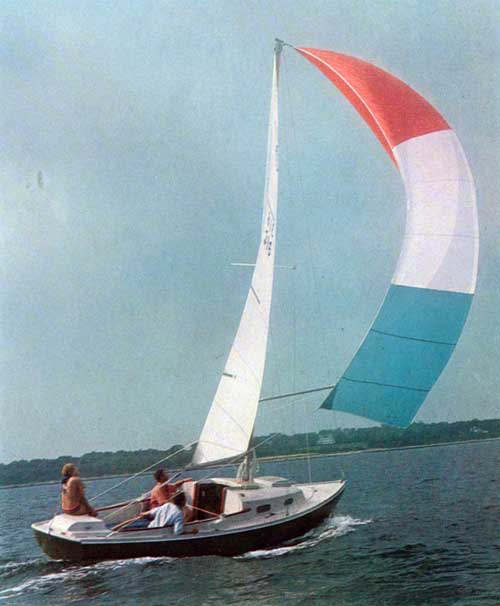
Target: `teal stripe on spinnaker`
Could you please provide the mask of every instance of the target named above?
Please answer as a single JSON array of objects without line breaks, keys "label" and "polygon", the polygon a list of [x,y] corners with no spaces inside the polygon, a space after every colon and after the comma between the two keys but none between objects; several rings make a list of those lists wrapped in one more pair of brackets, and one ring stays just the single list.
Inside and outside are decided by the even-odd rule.
[{"label": "teal stripe on spinnaker", "polygon": [[322,404],[322,408],[347,412],[383,423],[403,427],[409,425],[450,358],[463,327],[472,301],[472,295],[468,294],[392,285],[375,321],[363,343],[335,388]]}]

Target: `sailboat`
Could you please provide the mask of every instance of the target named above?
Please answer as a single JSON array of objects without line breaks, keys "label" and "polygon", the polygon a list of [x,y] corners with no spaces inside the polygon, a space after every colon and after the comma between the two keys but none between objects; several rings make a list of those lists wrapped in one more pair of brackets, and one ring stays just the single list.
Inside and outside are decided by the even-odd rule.
[{"label": "sailboat", "polygon": [[343,375],[321,404],[324,409],[343,411],[382,423],[403,427],[409,425],[450,358],[464,326],[475,289],[478,258],[478,227],[474,183],[461,145],[453,129],[429,102],[396,77],[366,61],[332,51],[290,46],[279,40],[275,43],[261,237],[255,267],[240,323],[192,460],[192,466],[198,468],[243,458],[237,478],[217,477],[186,481],[182,488],[196,516],[186,525],[197,533],[175,535],[171,528],[137,528],[123,523],[140,513],[141,503],[137,500],[101,508],[97,517],[60,514],[31,526],[41,547],[52,558],[68,560],[93,560],[153,556],[233,555],[274,546],[298,537],[316,526],[332,513],[346,486],[344,479],[321,482],[298,483],[276,476],[256,476],[251,440],[261,392],[267,348],[276,250],[278,187],[278,94],[281,52],[285,46],[299,53],[328,78],[350,102],[377,137],[403,179],[407,197],[407,223],[402,250],[390,287],[372,326]]}]

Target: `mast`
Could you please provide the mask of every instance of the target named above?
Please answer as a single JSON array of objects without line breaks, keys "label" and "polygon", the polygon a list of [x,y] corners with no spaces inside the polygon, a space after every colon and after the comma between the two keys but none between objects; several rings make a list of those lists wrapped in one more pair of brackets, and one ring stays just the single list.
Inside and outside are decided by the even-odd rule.
[{"label": "mast", "polygon": [[266,170],[260,243],[256,263],[242,316],[211,407],[200,436],[192,461],[192,465],[201,465],[237,457],[248,450],[252,435],[261,391],[266,356],[274,276],[278,193],[278,89],[280,56],[283,42],[275,40],[271,101],[268,131]]}]

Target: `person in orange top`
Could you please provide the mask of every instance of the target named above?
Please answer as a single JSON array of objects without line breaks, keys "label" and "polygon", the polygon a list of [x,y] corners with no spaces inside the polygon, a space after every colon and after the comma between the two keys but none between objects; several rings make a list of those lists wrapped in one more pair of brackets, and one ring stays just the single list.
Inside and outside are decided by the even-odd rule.
[{"label": "person in orange top", "polygon": [[168,483],[168,474],[162,469],[158,469],[153,474],[156,481],[156,486],[152,489],[150,497],[150,508],[152,509],[160,506],[169,501],[180,488],[184,482],[192,480],[191,478],[187,478],[174,483]]},{"label": "person in orange top", "polygon": [[61,472],[62,477],[61,498],[61,505],[63,513],[73,515],[90,515],[96,517],[97,513],[93,507],[88,502],[84,493],[84,485],[79,475],[78,468],[74,465],[69,463],[64,465]]}]

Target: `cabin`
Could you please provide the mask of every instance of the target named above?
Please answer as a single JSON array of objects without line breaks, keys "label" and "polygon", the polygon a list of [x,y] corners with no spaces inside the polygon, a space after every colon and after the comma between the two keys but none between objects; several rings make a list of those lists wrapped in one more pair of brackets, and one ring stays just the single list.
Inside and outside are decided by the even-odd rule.
[{"label": "cabin", "polygon": [[215,518],[241,515],[243,519],[257,516],[268,517],[279,514],[286,515],[302,507],[305,501],[303,492],[290,481],[279,477],[271,476],[255,478],[252,482],[243,484],[238,480],[230,478],[213,478],[205,480],[186,482],[183,486],[188,506],[192,507],[193,514],[192,523]]}]

